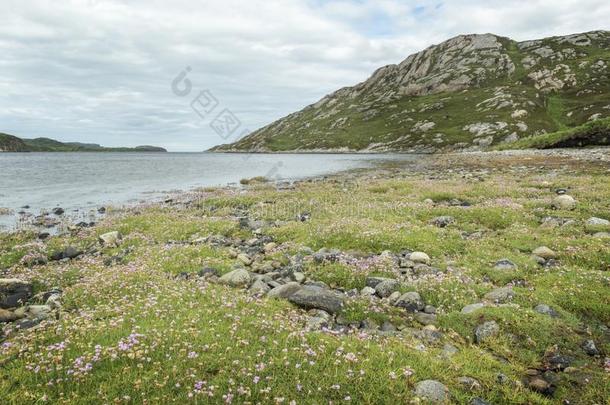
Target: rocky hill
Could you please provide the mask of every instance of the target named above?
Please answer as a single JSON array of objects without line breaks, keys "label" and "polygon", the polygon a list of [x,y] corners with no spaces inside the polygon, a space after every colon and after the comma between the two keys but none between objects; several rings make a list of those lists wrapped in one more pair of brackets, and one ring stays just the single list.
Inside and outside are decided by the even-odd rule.
[{"label": "rocky hill", "polygon": [[89,144],[74,142],[62,142],[48,138],[42,138],[26,139],[3,133],[0,133],[0,152],[105,152],[109,151],[114,152],[167,152],[164,148],[146,145],[138,146],[134,148],[122,147],[104,147],[98,144]]},{"label": "rocky hill", "polygon": [[367,80],[353,87],[342,88],[300,111],[278,120],[232,144],[215,147],[214,151],[410,151],[429,152],[453,149],[479,149],[532,136],[568,129],[591,121],[610,116],[610,31],[594,31],[586,33],[521,42],[491,34],[461,35],[412,55],[400,63],[380,68]]}]

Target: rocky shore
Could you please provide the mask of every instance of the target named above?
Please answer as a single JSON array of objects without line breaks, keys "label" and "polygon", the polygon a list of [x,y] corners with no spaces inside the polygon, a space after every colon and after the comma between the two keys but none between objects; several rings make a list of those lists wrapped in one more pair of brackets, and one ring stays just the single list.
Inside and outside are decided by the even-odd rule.
[{"label": "rocky shore", "polygon": [[109,212],[96,224],[69,227],[63,235],[41,237],[37,232],[4,233],[0,238],[0,322],[2,326],[0,395],[17,404],[45,400],[59,403],[207,401],[223,403],[382,403],[413,402],[489,404],[502,403],[603,403],[610,395],[607,383],[610,371],[610,215],[610,149],[480,152],[448,154],[292,183],[243,182],[244,188],[209,188],[173,196],[162,203]]}]

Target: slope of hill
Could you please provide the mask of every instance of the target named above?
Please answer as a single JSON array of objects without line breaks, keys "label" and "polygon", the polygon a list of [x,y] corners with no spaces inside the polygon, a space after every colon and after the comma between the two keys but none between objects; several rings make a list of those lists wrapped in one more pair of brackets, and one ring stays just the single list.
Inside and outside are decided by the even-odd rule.
[{"label": "slope of hill", "polygon": [[610,31],[596,31],[586,33],[521,42],[490,34],[474,35],[461,35],[410,56],[399,64],[379,68],[368,80],[352,87],[342,88],[300,111],[278,120],[229,145],[221,145],[211,149],[217,151],[435,151],[453,149],[478,149],[506,142],[513,142],[524,137],[562,130],[610,115]]},{"label": "slope of hill", "polygon": [[153,146],[145,145],[132,148],[124,147],[104,147],[98,144],[89,144],[74,142],[65,143],[48,138],[44,138],[24,139],[11,135],[0,133],[0,152],[91,152],[95,151],[102,152],[131,152],[135,151],[156,152],[167,152],[164,148]]},{"label": "slope of hill", "polygon": [[28,150],[28,146],[23,142],[23,140],[15,136],[3,133],[0,133],[0,152],[23,152]]}]

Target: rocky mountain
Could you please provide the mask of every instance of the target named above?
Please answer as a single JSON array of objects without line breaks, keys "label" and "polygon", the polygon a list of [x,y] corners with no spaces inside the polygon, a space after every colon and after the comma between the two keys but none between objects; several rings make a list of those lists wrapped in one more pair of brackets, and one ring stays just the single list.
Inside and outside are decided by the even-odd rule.
[{"label": "rocky mountain", "polygon": [[479,149],[532,136],[568,129],[591,121],[610,116],[610,31],[594,31],[585,33],[520,42],[491,34],[461,35],[412,55],[400,63],[380,68],[367,80],[352,87],[342,88],[301,110],[276,121],[231,144],[214,147],[214,151],[410,151],[429,152],[454,149]]},{"label": "rocky mountain", "polygon": [[117,152],[131,152],[135,151],[154,152],[167,152],[164,148],[146,145],[138,146],[134,148],[122,147],[104,147],[98,144],[89,144],[74,142],[69,142],[65,143],[48,138],[42,138],[26,139],[3,133],[0,133],[0,152],[91,152],[95,151],[102,152],[108,151]]}]

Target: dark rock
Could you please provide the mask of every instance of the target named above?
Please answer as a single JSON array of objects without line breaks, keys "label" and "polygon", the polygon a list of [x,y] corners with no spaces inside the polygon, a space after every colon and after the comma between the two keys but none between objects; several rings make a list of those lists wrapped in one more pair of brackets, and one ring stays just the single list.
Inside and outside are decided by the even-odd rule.
[{"label": "dark rock", "polygon": [[97,213],[104,214],[106,212],[106,208],[102,206],[103,207],[99,207],[97,211],[99,212]]},{"label": "dark rock", "polygon": [[64,250],[54,252],[51,256],[51,260],[56,260],[54,261],[65,259],[72,259],[77,257],[83,253],[82,251],[74,247],[70,246],[67,247],[63,249]]},{"label": "dark rock", "polygon": [[308,212],[304,212],[297,215],[297,220],[301,222],[305,222],[309,220],[311,217],[311,213]]},{"label": "dark rock", "polygon": [[289,301],[298,306],[307,309],[321,309],[331,314],[339,313],[343,307],[343,297],[332,291],[325,289],[309,286],[305,286],[288,297]]},{"label": "dark rock", "polygon": [[64,209],[60,207],[57,207],[52,210],[52,212],[53,214],[59,216],[59,215],[63,215],[65,211],[64,210]]},{"label": "dark rock", "polygon": [[32,286],[30,283],[17,279],[6,279],[0,278],[0,308],[6,309],[20,306],[29,300],[32,295]]},{"label": "dark rock", "polygon": [[47,239],[50,235],[48,232],[42,232],[38,234],[38,239],[43,240]]},{"label": "dark rock", "polygon": [[592,340],[587,340],[583,342],[582,347],[586,354],[590,355],[591,356],[595,356],[600,354],[600,352],[597,348],[594,341]]},{"label": "dark rock", "polygon": [[548,369],[553,370],[561,371],[565,369],[571,365],[573,361],[573,357],[562,355],[558,353],[554,353],[545,357],[545,361]]}]

